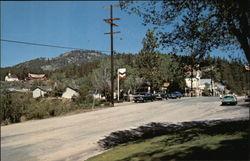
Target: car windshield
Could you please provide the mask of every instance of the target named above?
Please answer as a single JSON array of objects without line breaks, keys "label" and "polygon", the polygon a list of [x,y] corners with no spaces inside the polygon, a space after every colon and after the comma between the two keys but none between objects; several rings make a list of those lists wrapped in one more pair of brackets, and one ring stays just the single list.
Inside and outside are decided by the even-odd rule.
[{"label": "car windshield", "polygon": [[233,99],[235,97],[231,96],[226,96],[223,98],[227,99],[231,99],[229,98]]}]

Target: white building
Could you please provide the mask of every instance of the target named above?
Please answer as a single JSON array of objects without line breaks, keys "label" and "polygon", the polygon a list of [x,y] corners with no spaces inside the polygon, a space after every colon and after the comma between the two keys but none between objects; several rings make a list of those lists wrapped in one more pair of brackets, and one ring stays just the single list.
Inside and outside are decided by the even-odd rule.
[{"label": "white building", "polygon": [[200,83],[200,79],[196,78],[185,78],[186,86],[189,88],[191,88],[192,85],[192,88],[198,88]]},{"label": "white building", "polygon": [[214,86],[214,82],[210,79],[200,79],[200,83],[199,87],[201,90],[205,90],[203,89],[208,88],[210,90],[212,90]]},{"label": "white building", "polygon": [[12,81],[19,81],[18,77],[14,74],[8,73],[7,77],[6,75],[5,77],[5,81],[11,82]]},{"label": "white building", "polygon": [[35,88],[32,93],[33,94],[33,98],[43,97],[46,95],[44,94],[48,94],[47,93],[52,91],[52,88],[47,86],[39,86]]},{"label": "white building", "polygon": [[66,90],[62,95],[63,98],[67,98],[70,99],[74,96],[78,97],[79,95],[79,93],[77,88],[68,86],[66,89]]}]

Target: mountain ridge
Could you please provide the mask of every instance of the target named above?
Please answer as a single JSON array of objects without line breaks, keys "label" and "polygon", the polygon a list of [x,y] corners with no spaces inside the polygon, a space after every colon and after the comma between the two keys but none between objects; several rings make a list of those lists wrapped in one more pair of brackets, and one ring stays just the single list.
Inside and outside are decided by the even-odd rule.
[{"label": "mountain ridge", "polygon": [[11,66],[5,68],[16,68],[41,69],[45,71],[52,71],[63,68],[68,66],[75,65],[79,66],[79,65],[97,60],[103,59],[104,58],[108,56],[98,51],[92,50],[73,50],[71,51],[60,54],[58,57],[50,58],[41,57],[20,63],[16,65]]}]

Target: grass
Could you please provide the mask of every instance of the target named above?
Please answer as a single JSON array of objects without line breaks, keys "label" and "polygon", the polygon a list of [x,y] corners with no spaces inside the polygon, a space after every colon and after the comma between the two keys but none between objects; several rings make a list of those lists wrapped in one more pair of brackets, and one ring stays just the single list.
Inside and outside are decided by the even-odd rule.
[{"label": "grass", "polygon": [[249,121],[236,121],[238,122],[228,123],[213,126],[206,129],[193,128],[176,133],[165,135],[144,140],[140,140],[121,145],[118,146],[104,153],[86,160],[89,161],[164,161],[187,160],[249,160]]}]

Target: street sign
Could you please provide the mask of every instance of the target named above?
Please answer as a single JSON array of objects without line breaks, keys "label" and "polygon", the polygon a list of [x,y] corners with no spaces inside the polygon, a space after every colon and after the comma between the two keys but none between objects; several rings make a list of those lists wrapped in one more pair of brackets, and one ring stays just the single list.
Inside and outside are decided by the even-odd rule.
[{"label": "street sign", "polygon": [[163,87],[167,87],[171,84],[167,82],[166,82],[164,84],[163,82]]}]

